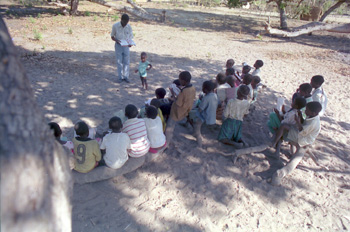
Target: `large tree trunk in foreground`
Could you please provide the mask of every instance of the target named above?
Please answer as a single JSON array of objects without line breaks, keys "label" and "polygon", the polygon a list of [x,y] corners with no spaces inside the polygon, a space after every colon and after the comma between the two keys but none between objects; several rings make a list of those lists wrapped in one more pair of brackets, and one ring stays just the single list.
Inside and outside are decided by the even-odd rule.
[{"label": "large tree trunk in foreground", "polygon": [[71,214],[70,195],[72,191],[72,182],[66,153],[60,144],[56,142],[35,101],[33,92],[30,87],[30,83],[25,74],[22,66],[4,22],[0,16],[0,71],[1,75],[0,82],[0,130],[1,204],[1,231],[71,231]]},{"label": "large tree trunk in foreground", "polygon": [[307,34],[311,32],[318,31],[326,31],[340,33],[350,33],[350,23],[346,24],[329,24],[318,22],[313,22],[305,25],[301,27],[296,28],[292,31],[290,31],[290,32],[272,28],[268,22],[266,22],[266,24],[265,29],[268,34],[276,35],[280,35],[284,37],[296,37],[300,35]]},{"label": "large tree trunk in foreground", "polygon": [[139,17],[143,19],[154,21],[159,21],[164,22],[165,18],[163,15],[155,16],[151,14],[150,14],[142,8],[138,6],[130,0],[128,0],[126,1],[134,7],[123,6],[119,6],[114,4],[110,2],[107,2],[103,0],[87,0],[104,6],[109,7],[118,11],[124,11],[132,15]]},{"label": "large tree trunk in foreground", "polygon": [[339,0],[339,1],[327,10],[321,17],[319,21],[322,22],[323,22],[326,17],[332,12],[339,7],[344,3],[346,2],[350,2],[349,0]]}]

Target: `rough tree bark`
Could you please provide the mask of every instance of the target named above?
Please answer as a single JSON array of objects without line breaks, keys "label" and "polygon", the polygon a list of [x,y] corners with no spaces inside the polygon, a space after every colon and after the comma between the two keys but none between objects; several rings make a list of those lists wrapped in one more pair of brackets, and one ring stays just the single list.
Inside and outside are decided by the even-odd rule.
[{"label": "rough tree bark", "polygon": [[339,7],[344,3],[346,2],[350,3],[350,0],[339,0],[339,1],[327,10],[321,17],[319,21],[322,22],[323,22],[326,17],[333,11]]},{"label": "rough tree bark", "polygon": [[72,182],[66,153],[60,144],[56,142],[46,123],[35,101],[33,92],[30,87],[30,83],[21,64],[3,19],[0,16],[0,115],[0,157],[1,177],[0,181],[1,187],[1,231],[71,231],[71,210],[70,197],[72,190]]},{"label": "rough tree bark", "polygon": [[71,0],[71,2],[70,15],[75,15],[79,12],[78,11],[79,0]]},{"label": "rough tree bark", "polygon": [[276,1],[280,14],[280,25],[281,29],[287,29],[287,15],[286,17],[284,2],[283,4],[282,0],[278,0],[280,1]]}]

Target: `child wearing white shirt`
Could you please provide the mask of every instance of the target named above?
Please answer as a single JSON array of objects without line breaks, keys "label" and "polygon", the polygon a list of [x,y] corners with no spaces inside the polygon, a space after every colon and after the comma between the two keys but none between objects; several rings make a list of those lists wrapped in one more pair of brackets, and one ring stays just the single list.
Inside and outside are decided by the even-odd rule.
[{"label": "child wearing white shirt", "polygon": [[144,119],[146,125],[147,135],[150,142],[150,147],[149,152],[154,153],[155,153],[160,149],[166,145],[166,138],[163,132],[163,127],[162,122],[159,116],[156,115],[158,115],[158,111],[156,107],[151,105],[146,108],[146,112],[147,118]]}]

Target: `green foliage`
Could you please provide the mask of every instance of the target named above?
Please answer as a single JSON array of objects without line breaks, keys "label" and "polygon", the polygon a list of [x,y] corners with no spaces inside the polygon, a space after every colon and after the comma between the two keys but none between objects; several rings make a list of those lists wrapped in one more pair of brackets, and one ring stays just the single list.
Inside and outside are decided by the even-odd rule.
[{"label": "green foliage", "polygon": [[112,18],[113,21],[118,21],[119,20],[119,16],[117,15],[113,15]]},{"label": "green foliage", "polygon": [[38,12],[37,18],[41,18],[41,14],[39,13]]},{"label": "green foliage", "polygon": [[97,16],[95,15],[93,19],[93,21],[97,21]]},{"label": "green foliage", "polygon": [[36,22],[34,18],[31,16],[30,15],[29,20],[30,22],[34,24]]},{"label": "green foliage", "polygon": [[86,16],[90,16],[92,14],[88,11],[85,11],[84,15]]},{"label": "green foliage", "polygon": [[42,30],[47,30],[47,29],[46,25],[43,25],[42,28]]},{"label": "green foliage", "polygon": [[73,31],[71,27],[68,28],[68,33],[71,34],[73,34]]},{"label": "green foliage", "polygon": [[34,39],[37,40],[42,40],[43,36],[42,37],[42,33],[35,29],[33,31],[34,35]]},{"label": "green foliage", "polygon": [[186,33],[187,29],[188,28],[183,28],[183,32],[184,30]]},{"label": "green foliage", "polygon": [[242,2],[239,0],[228,0],[228,7],[231,8],[237,8],[242,6]]}]

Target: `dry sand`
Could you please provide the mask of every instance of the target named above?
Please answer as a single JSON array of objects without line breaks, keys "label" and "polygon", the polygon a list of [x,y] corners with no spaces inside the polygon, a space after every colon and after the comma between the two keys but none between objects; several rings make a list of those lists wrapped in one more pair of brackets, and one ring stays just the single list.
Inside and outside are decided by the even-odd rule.
[{"label": "dry sand", "polygon": [[[158,159],[129,174],[93,184],[75,185],[73,200],[73,231],[345,231],[350,229],[350,159],[349,155],[350,103],[348,96],[350,72],[350,35],[320,32],[291,39],[286,39],[264,36],[260,39],[253,37],[262,28],[264,17],[222,8],[208,9],[190,7],[177,8],[167,5],[144,3],[144,7],[153,12],[158,12],[164,7],[167,11],[167,23],[146,22],[131,17],[130,23],[134,31],[137,46],[131,49],[131,71],[138,65],[140,52],[145,51],[154,67],[149,73],[149,91],[141,90],[139,77],[132,72],[130,84],[117,84],[114,46],[109,34],[113,23],[106,15],[106,8],[83,1],[78,8],[82,11],[90,11],[91,17],[67,17],[46,13],[33,20],[22,15],[17,18],[8,15],[4,17],[14,42],[18,47],[38,102],[47,120],[58,122],[69,139],[73,136],[73,124],[80,119],[86,120],[89,125],[101,131],[107,128],[108,121],[114,112],[125,107],[129,102],[141,107],[145,100],[154,96],[154,90],[159,87],[167,87],[178,75],[180,70],[189,70],[193,76],[193,83],[199,93],[202,82],[211,78],[224,69],[225,60],[232,58],[239,64],[245,61],[252,65],[257,58],[265,61],[262,71],[262,79],[267,88],[259,97],[256,109],[244,119],[243,136],[250,145],[259,145],[268,142],[268,131],[266,123],[278,96],[290,99],[299,84],[309,81],[313,75],[320,74],[325,77],[324,89],[328,94],[329,103],[326,114],[322,119],[322,130],[313,148],[320,164],[328,168],[328,170],[318,166],[307,156],[292,174],[284,179],[282,186],[274,188],[261,177],[277,168],[275,161],[266,158],[272,151],[242,156],[234,166],[231,159],[218,154],[233,152],[232,148],[220,145],[215,140],[216,135],[203,130],[207,152],[198,150],[190,128],[177,127],[175,138],[176,148],[168,151]],[[40,31],[43,36],[41,41],[33,40],[33,29]],[[288,147],[284,145],[281,152],[288,155]],[[289,21],[290,25],[299,25],[304,22]],[[272,18],[274,25],[278,25],[278,18]],[[288,161],[287,157],[282,154],[282,161]]]}]

